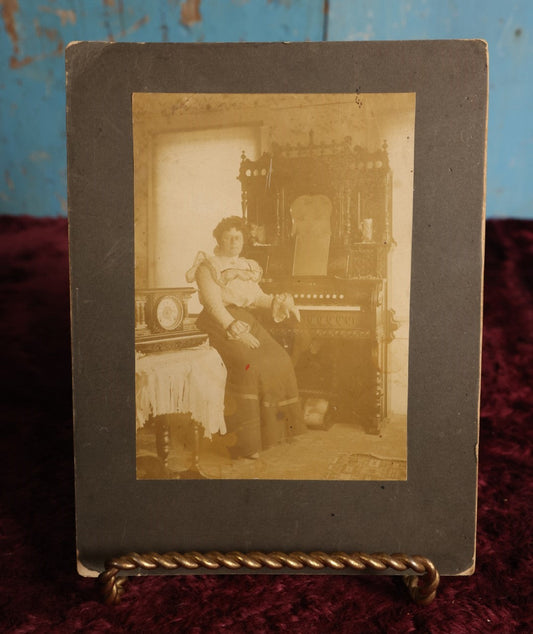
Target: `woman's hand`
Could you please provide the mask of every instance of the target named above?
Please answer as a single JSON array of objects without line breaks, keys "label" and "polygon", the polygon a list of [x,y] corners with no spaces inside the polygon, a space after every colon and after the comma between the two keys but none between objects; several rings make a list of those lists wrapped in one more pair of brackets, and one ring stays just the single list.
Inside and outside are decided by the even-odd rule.
[{"label": "woman's hand", "polygon": [[297,321],[300,321],[300,313],[294,302],[293,296],[287,293],[283,293],[281,294],[275,295],[272,305],[273,320],[277,323],[283,321],[293,314]]},{"label": "woman's hand", "polygon": [[243,333],[238,337],[239,342],[240,341],[252,349],[256,349],[260,347],[260,343],[258,339],[253,335],[249,332]]},{"label": "woman's hand", "polygon": [[260,344],[259,340],[250,332],[250,325],[244,321],[234,320],[227,328],[226,330],[228,338],[233,340],[237,340],[243,343],[252,349],[258,348]]}]

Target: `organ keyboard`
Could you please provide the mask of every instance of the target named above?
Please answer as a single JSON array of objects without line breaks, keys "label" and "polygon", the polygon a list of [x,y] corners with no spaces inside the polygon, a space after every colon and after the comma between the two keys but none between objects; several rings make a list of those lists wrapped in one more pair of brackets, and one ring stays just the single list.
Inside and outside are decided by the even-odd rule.
[{"label": "organ keyboard", "polygon": [[277,332],[286,334],[295,328],[304,329],[326,338],[339,337],[346,339],[359,339],[370,338],[375,330],[377,305],[382,295],[381,290],[383,282],[379,279],[362,280],[331,279],[323,277],[314,279],[306,278],[288,278],[264,283],[263,288],[268,292],[290,292],[300,312],[301,320],[299,324],[293,321],[280,324],[275,327]]}]

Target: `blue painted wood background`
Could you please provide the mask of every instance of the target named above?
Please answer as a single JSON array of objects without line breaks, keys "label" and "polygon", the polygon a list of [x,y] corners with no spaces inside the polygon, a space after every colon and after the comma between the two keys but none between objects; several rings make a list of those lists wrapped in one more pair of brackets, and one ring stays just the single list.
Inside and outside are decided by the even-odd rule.
[{"label": "blue painted wood background", "polygon": [[354,0],[137,0],[0,0],[2,29],[0,36],[0,213],[54,216],[66,214],[65,98],[64,91],[64,47],[74,40],[207,42],[226,41],[381,40],[435,38],[482,38],[488,40],[490,59],[490,95],[487,186],[487,215],[493,217],[533,217],[533,179],[527,171],[531,168],[533,120],[532,50],[533,0]]}]

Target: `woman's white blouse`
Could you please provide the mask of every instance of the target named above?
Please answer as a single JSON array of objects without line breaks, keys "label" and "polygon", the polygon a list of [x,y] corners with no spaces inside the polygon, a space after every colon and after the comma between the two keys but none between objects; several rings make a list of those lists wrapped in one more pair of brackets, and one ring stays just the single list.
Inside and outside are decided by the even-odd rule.
[{"label": "woman's white blouse", "polygon": [[219,256],[207,256],[201,257],[199,253],[192,268],[188,273],[188,278],[191,278],[193,273],[199,289],[199,299],[203,306],[226,328],[232,323],[233,318],[225,306],[233,305],[241,307],[257,307],[270,308],[273,299],[271,295],[265,294],[259,285],[263,273],[261,268],[257,262],[242,257],[230,258]]}]

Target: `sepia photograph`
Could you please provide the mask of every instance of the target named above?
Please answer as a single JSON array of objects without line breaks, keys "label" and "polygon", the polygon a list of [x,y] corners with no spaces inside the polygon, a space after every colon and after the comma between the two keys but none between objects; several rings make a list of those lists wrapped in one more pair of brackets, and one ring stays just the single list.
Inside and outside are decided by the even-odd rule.
[{"label": "sepia photograph", "polygon": [[268,94],[134,93],[132,99],[134,186],[136,479],[399,480],[407,480],[409,328],[416,93]]}]

